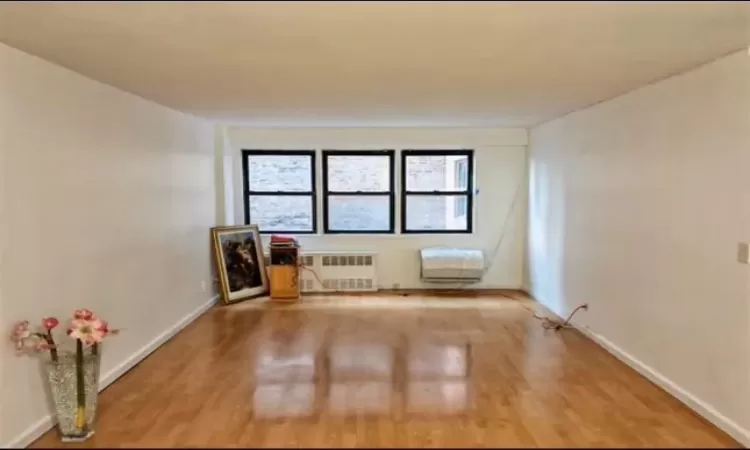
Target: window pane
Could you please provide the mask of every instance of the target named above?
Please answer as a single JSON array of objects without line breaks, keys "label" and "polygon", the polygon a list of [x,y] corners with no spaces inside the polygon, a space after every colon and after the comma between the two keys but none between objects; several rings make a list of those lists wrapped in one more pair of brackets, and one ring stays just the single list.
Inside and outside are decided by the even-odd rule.
[{"label": "window pane", "polygon": [[454,161],[454,174],[455,184],[457,189],[465,190],[468,189],[468,158],[465,158]]},{"label": "window pane", "polygon": [[390,157],[383,155],[359,156],[343,156],[329,155],[327,159],[328,175],[328,191],[351,192],[362,191],[369,192],[390,191]]},{"label": "window pane", "polygon": [[420,155],[418,156],[407,156],[405,161],[406,167],[406,189],[413,191],[455,191],[468,189],[468,155]]},{"label": "window pane", "polygon": [[463,195],[445,195],[435,196],[414,195],[406,197],[406,230],[467,230],[467,210],[466,206],[467,196]]},{"label": "window pane", "polygon": [[328,198],[329,229],[335,231],[390,231],[390,197],[386,196],[337,196],[333,195]]},{"label": "window pane", "polygon": [[292,196],[275,195],[271,196],[249,196],[250,222],[257,225],[261,231],[313,231],[312,204],[312,196]]},{"label": "window pane", "polygon": [[312,163],[312,157],[304,155],[248,155],[249,189],[253,191],[312,191],[311,167]]},{"label": "window pane", "polygon": [[461,196],[455,199],[454,206],[454,217],[456,218],[467,215],[467,205],[468,205],[466,196]]}]

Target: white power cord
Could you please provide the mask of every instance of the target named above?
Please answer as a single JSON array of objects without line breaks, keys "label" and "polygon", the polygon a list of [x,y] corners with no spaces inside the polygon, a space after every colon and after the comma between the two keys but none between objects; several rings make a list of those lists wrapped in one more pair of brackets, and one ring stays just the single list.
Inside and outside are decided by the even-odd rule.
[{"label": "white power cord", "polygon": [[[508,226],[508,222],[516,206],[524,182],[520,181],[517,186],[510,206],[504,219],[502,229],[496,245],[495,245],[489,258],[485,257],[484,264],[482,271],[482,277],[484,277],[489,271],[502,245]],[[455,288],[477,283],[481,281],[481,279],[476,281],[460,282],[438,282],[441,284],[456,284]],[[438,246],[437,248],[451,248],[446,246]]]},{"label": "white power cord", "polygon": [[506,214],[503,224],[502,230],[500,236],[496,245],[489,259],[486,259],[486,263],[483,272],[483,276],[488,272],[490,268],[492,263],[497,255],[504,239],[508,223],[509,220],[515,208],[518,199],[520,195],[521,190],[523,183],[519,182],[516,189],[512,202]]}]

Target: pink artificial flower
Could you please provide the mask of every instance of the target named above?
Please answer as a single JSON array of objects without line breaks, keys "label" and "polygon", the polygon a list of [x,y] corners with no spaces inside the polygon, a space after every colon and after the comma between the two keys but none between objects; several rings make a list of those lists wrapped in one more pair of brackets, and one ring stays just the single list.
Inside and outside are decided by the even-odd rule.
[{"label": "pink artificial flower", "polygon": [[87,309],[79,309],[74,312],[74,318],[76,319],[91,320],[94,316],[93,312]]},{"label": "pink artificial flower", "polygon": [[13,327],[11,335],[11,341],[15,343],[17,351],[23,350],[25,345],[25,341],[29,339],[32,334],[29,328],[29,322],[27,320],[16,323]]},{"label": "pink artificial flower", "polygon": [[119,333],[120,329],[110,329],[107,321],[102,319],[96,318],[93,322],[95,329],[103,333],[105,337],[110,334],[115,335]]},{"label": "pink artificial flower", "polygon": [[32,334],[28,339],[24,339],[20,347],[17,347],[17,353],[20,354],[25,352],[36,351],[40,351],[39,347],[40,343],[45,341],[41,339],[36,335]]},{"label": "pink artificial flower", "polygon": [[46,351],[51,349],[53,347],[46,340],[40,339],[39,339],[34,348],[37,351]]},{"label": "pink artificial flower", "polygon": [[57,319],[53,317],[47,317],[42,319],[42,323],[45,329],[50,330],[54,329],[59,323],[58,319]]},{"label": "pink artificial flower", "polygon": [[71,321],[67,333],[72,338],[80,340],[86,347],[102,341],[106,333],[101,328],[101,322],[99,319],[89,320],[76,318]]}]

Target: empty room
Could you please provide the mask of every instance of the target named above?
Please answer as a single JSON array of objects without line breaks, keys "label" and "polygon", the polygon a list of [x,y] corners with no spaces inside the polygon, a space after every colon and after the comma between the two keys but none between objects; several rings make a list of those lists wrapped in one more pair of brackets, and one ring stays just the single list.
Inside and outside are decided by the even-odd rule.
[{"label": "empty room", "polygon": [[750,445],[750,202],[746,196],[750,159],[750,2],[517,2],[425,1],[194,2],[0,1],[0,321],[7,338],[0,350],[0,444],[3,448],[226,447],[404,448],[549,447],[743,448]]}]

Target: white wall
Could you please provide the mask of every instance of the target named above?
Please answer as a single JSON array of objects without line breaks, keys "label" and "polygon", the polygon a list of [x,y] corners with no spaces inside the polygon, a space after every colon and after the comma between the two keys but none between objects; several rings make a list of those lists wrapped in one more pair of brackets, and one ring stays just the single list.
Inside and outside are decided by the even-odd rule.
[{"label": "white wall", "polygon": [[[420,235],[332,235],[298,236],[303,250],[375,250],[379,252],[379,283],[382,288],[415,288],[424,287],[419,278],[418,250],[425,246],[469,247],[483,249],[489,256],[497,245],[515,194],[519,197],[508,219],[502,244],[483,282],[465,288],[520,288],[523,278],[522,271],[525,222],[525,189],[518,187],[526,184],[526,155],[527,133],[525,129],[420,128],[366,128],[258,129],[229,126],[228,135],[233,154],[234,203],[235,222],[239,224],[244,222],[241,149],[397,149],[420,149],[471,148],[475,150],[476,181],[479,192],[475,199],[474,234]],[[322,194],[318,198],[318,229],[322,231]],[[399,185],[400,158],[398,153],[396,159],[397,189]],[[318,175],[318,192],[322,192],[322,176]],[[318,168],[320,173],[320,154],[318,154]],[[397,230],[399,213],[397,208]],[[400,207],[398,198],[395,206]]]},{"label": "white wall", "polygon": [[578,321],[594,337],[748,445],[750,438],[750,266],[737,263],[737,243],[750,241],[750,188],[747,174],[750,167],[750,58],[743,51],[694,70],[534,128],[530,137],[530,178],[528,230],[529,285],[535,298],[560,314],[566,314],[579,304],[587,301],[591,308]]},{"label": "white wall", "polygon": [[[213,294],[202,290],[201,281],[210,282],[209,230],[215,220],[213,128],[205,122],[165,108],[0,44],[0,209],[0,289],[0,323],[4,334],[14,321],[26,318],[35,323],[48,314],[67,319],[75,308],[88,307],[125,331],[106,344],[102,369],[104,381],[111,381],[148,346],[191,314],[204,308]],[[17,358],[7,340],[0,348],[2,367],[0,445],[23,445],[50,424],[41,368],[32,358]]]},{"label": "white wall", "polygon": [[220,226],[234,224],[234,196],[232,151],[228,141],[226,130],[226,126],[218,124],[214,126],[215,164],[216,217],[216,224]]}]

